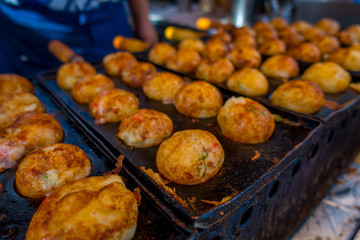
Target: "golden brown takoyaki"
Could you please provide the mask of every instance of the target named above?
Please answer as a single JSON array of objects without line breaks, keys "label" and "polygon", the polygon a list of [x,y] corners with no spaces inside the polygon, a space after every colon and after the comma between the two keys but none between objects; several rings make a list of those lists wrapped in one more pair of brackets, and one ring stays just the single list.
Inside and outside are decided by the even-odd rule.
[{"label": "golden brown takoyaki", "polygon": [[288,50],[288,54],[294,58],[300,61],[312,63],[320,61],[321,57],[321,53],[318,47],[314,44],[310,42],[303,42],[298,44],[290,46]]},{"label": "golden brown takoyaki", "polygon": [[72,89],[75,83],[79,80],[87,76],[95,75],[96,74],[96,70],[90,63],[84,62],[71,62],[73,63],[68,63],[64,64],[58,69],[56,78],[58,86],[63,89],[67,90]]},{"label": "golden brown takoyaki", "polygon": [[212,39],[214,40],[210,40],[205,44],[205,48],[203,53],[203,57],[206,58],[207,58],[213,61],[219,59],[224,58],[229,51],[229,50],[226,44],[223,42],[217,39]]},{"label": "golden brown takoyaki", "polygon": [[258,50],[261,54],[268,55],[275,55],[282,54],[286,52],[286,45],[283,40],[277,39],[269,39],[259,46]]},{"label": "golden brown takoyaki", "polygon": [[226,81],[230,75],[234,72],[234,67],[230,60],[226,59],[225,57],[214,62],[204,59],[198,67],[195,76],[199,79],[208,81],[214,83],[220,83]]},{"label": "golden brown takoyaki", "polygon": [[174,133],[172,136],[161,144],[157,152],[156,159],[156,164],[159,171],[162,176],[167,179],[178,184],[189,185],[193,185],[202,183],[213,177],[221,168],[225,157],[223,149],[217,138],[212,134],[206,131],[195,129],[191,130],[187,130]]},{"label": "golden brown takoyaki", "polygon": [[340,30],[340,26],[339,22],[333,19],[327,18],[322,18],[315,24],[315,28],[316,27],[323,30],[326,33],[330,35],[334,35],[335,34]]},{"label": "golden brown takoyaki", "polygon": [[244,67],[256,68],[260,66],[262,58],[260,54],[256,49],[252,48],[243,47],[243,48],[234,49],[225,57],[227,58],[233,63],[236,69],[246,68]]},{"label": "golden brown takoyaki", "polygon": [[0,94],[11,93],[26,93],[24,92],[33,93],[34,91],[34,87],[30,81],[23,77],[19,75],[15,74],[7,74],[3,73],[5,74],[0,74]]},{"label": "golden brown takoyaki", "polygon": [[124,83],[129,86],[133,87],[137,87],[141,86],[147,81],[151,79],[155,76],[157,72],[156,68],[153,64],[145,62],[138,62],[138,63],[126,68],[122,71],[121,77]]},{"label": "golden brown takoyaki", "polygon": [[149,52],[148,57],[148,59],[152,62],[156,64],[163,65],[165,65],[167,61],[171,56],[175,55],[176,51],[176,50],[173,46],[168,43],[162,42],[160,42],[153,46]]},{"label": "golden brown takoyaki", "polygon": [[171,135],[173,130],[173,125],[172,121],[170,117],[164,113],[160,112],[150,109],[140,109],[126,116],[121,123],[119,127],[119,131],[116,136],[119,138],[128,146],[139,148],[145,148],[155,146],[159,144]]},{"label": "golden brown takoyaki", "polygon": [[170,69],[181,73],[188,74],[194,73],[196,70],[201,61],[201,57],[200,57],[199,53],[194,50],[186,49],[180,49],[166,61],[166,67]]},{"label": "golden brown takoyaki", "polygon": [[264,61],[264,62],[261,66],[261,70],[265,75],[266,76],[270,78],[283,79],[288,79],[297,77],[299,74],[299,68],[298,64],[295,59],[291,57],[283,55],[277,55],[269,58]]},{"label": "golden brown takoyaki", "polygon": [[105,70],[108,75],[115,76],[121,76],[122,71],[127,67],[131,66],[137,63],[137,61],[135,57],[131,54],[126,52],[114,52],[116,53],[111,53],[106,55],[103,59],[103,65]]}]

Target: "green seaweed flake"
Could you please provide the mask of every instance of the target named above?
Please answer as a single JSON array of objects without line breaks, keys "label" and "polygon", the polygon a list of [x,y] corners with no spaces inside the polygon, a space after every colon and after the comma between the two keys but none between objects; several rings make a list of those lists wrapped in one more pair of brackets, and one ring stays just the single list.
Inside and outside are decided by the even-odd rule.
[{"label": "green seaweed flake", "polygon": [[199,165],[201,164],[201,160],[204,166],[204,173],[202,177],[204,177],[207,169],[207,164],[206,166],[205,160],[208,156],[208,154],[206,151],[206,155],[202,156],[204,157],[199,158],[197,162],[198,162],[197,168],[198,172],[198,176],[200,174],[200,170]]}]

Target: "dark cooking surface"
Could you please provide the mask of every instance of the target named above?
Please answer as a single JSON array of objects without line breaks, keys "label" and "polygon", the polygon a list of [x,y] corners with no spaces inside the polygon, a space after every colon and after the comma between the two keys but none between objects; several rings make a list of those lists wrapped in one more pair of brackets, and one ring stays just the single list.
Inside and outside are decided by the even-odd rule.
[{"label": "dark cooking surface", "polygon": [[[113,77],[116,87],[127,90],[134,93],[139,99],[141,108],[152,108],[167,113],[172,119],[174,123],[174,131],[197,128],[209,131],[217,137],[223,146],[225,153],[225,161],[222,169],[214,178],[203,184],[192,186],[183,186],[175,184],[169,184],[170,187],[176,189],[176,193],[184,200],[188,201],[195,196],[195,201],[189,205],[180,207],[185,214],[193,218],[209,212],[215,206],[202,202],[201,200],[221,201],[224,197],[241,193],[266,174],[300,144],[308,138],[313,129],[317,127],[320,123],[309,119],[303,118],[280,111],[274,108],[269,108],[273,113],[279,113],[284,117],[303,122],[307,128],[299,127],[292,127],[281,123],[277,123],[275,133],[270,140],[265,143],[256,145],[247,145],[234,142],[229,140],[222,136],[216,122],[216,118],[202,119],[192,119],[184,116],[178,113],[173,105],[165,105],[160,102],[147,99],[140,88],[132,88],[128,87],[121,82],[120,78]],[[79,104],[72,100],[70,91],[65,91],[58,88],[53,72],[45,74],[39,77],[39,82],[45,86],[53,94],[64,103],[82,120],[100,136],[107,146],[112,146],[127,157],[130,163],[138,169],[142,166],[153,169],[156,173],[155,159],[157,147],[153,147],[144,149],[131,149],[123,145],[119,139],[115,136],[118,129],[119,123],[109,123],[102,125],[96,125],[91,116],[87,105]],[[258,160],[251,160],[255,155],[257,150],[261,154]],[[104,73],[100,65],[97,72]],[[229,96],[224,95],[224,102]]]},{"label": "dark cooking surface", "polygon": [[[0,221],[0,239],[25,239],[25,234],[33,214],[34,214],[40,204],[40,201],[28,200],[19,195],[16,190],[15,183],[15,175],[16,169],[12,168],[0,174],[0,181],[3,185],[5,190],[4,193],[0,193],[0,215],[4,214],[5,218]],[[110,160],[109,157],[81,132],[76,124],[69,119],[54,103],[46,93],[40,86],[36,86],[36,95],[44,105],[48,113],[55,117],[60,123],[64,131],[65,138],[63,142],[76,145],[84,151],[90,159],[92,164],[92,170],[91,175],[101,175],[113,169],[114,165],[113,160]],[[142,192],[142,203],[139,209],[139,213],[137,229],[134,239],[183,239],[184,235],[173,226],[169,220],[162,215]],[[134,183],[125,172],[122,171],[121,175],[128,188],[132,190],[136,187]],[[11,229],[15,230],[12,234],[5,234]],[[4,237],[7,235],[9,238]]]}]

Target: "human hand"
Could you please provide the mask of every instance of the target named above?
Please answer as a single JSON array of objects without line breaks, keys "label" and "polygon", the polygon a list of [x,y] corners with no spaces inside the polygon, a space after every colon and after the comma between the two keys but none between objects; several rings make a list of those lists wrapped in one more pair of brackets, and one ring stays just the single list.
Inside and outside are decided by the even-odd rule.
[{"label": "human hand", "polygon": [[140,39],[149,43],[152,45],[155,45],[159,40],[158,35],[154,27],[150,21],[150,20],[147,19],[141,22],[135,24],[134,28],[135,36]]}]

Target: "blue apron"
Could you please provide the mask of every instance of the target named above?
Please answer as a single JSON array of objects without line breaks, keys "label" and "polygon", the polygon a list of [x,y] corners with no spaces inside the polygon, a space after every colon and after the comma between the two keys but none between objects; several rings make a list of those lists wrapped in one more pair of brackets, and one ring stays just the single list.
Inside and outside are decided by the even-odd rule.
[{"label": "blue apron", "polygon": [[51,10],[35,1],[28,0],[20,7],[15,7],[0,3],[0,73],[16,73],[27,77],[31,77],[43,70],[58,67],[61,63],[48,51],[47,46],[50,39],[57,39],[62,41],[73,49],[77,54],[82,55],[88,62],[100,60],[107,54],[116,50],[112,45],[113,38],[117,35],[121,35],[129,37],[133,37],[133,32],[128,21],[128,15],[123,1],[115,3],[104,3],[97,9],[86,12],[79,13],[57,12]]}]

